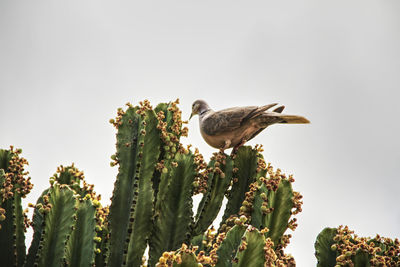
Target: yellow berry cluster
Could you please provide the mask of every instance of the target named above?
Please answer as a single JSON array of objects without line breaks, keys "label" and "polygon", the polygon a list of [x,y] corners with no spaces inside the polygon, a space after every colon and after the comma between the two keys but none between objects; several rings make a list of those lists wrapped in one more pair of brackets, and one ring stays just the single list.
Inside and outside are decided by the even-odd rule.
[{"label": "yellow berry cluster", "polygon": [[[195,178],[193,183],[194,187],[194,195],[201,193],[205,193],[207,189],[208,173],[209,175],[210,170],[207,170],[207,164],[204,159],[203,155],[201,154],[197,148],[195,148],[194,155],[194,162],[196,166],[196,172],[197,174]],[[190,147],[191,146],[188,146],[188,151]]]},{"label": "yellow berry cluster", "polygon": [[[1,208],[0,209],[0,223],[4,221],[6,218],[5,213],[6,213],[5,209]],[[0,225],[0,231],[1,229],[1,223]]]},{"label": "yellow berry cluster", "polygon": [[335,244],[331,246],[331,250],[337,251],[339,255],[336,259],[337,266],[354,266],[353,257],[358,253],[366,253],[369,257],[371,266],[400,266],[400,243],[398,239],[383,238],[378,235],[374,238],[359,237],[346,226],[338,226],[337,233],[334,238]]},{"label": "yellow berry cluster", "polygon": [[[152,110],[152,107],[149,101],[148,100],[144,100],[139,102],[140,106],[138,110],[135,112],[143,117],[141,118],[143,118],[148,110]],[[129,102],[129,105],[127,104],[129,107],[133,107],[132,106]]]},{"label": "yellow berry cluster", "polygon": [[181,116],[182,118],[182,113],[180,109],[176,106],[179,104],[179,99],[176,99],[176,101],[170,103],[170,108],[169,106],[168,111],[171,111],[173,114],[173,123],[171,126],[171,130],[178,136],[183,136],[187,137],[188,135],[188,128],[186,127],[185,126],[182,130],[182,125],[189,123],[186,121],[182,121]]},{"label": "yellow berry cluster", "polygon": [[5,178],[0,190],[0,194],[3,202],[10,198],[12,198],[16,193],[21,195],[22,198],[26,197],[26,195],[30,192],[33,187],[30,177],[25,177],[30,173],[24,170],[24,165],[28,165],[28,161],[26,159],[19,156],[23,150],[19,149],[14,150],[14,146],[10,146],[9,154],[11,154],[11,158],[8,163],[8,167],[5,171]]},{"label": "yellow berry cluster", "polygon": [[181,256],[179,255],[175,255],[175,252],[171,251],[173,252],[164,252],[161,257],[160,256],[158,263],[154,266],[159,267],[172,267],[174,262],[181,262]]},{"label": "yellow berry cluster", "polygon": [[125,112],[122,108],[118,108],[117,111],[117,115],[115,119],[110,119],[109,121],[117,130],[119,126],[122,125],[122,120],[123,116],[125,113]]}]

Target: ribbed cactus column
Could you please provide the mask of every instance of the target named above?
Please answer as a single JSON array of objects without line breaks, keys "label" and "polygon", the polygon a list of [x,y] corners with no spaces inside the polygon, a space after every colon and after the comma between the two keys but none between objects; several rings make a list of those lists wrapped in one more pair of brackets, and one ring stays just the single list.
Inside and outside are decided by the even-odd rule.
[{"label": "ribbed cactus column", "polygon": [[228,201],[225,210],[222,220],[221,227],[229,217],[238,213],[243,202],[245,198],[245,194],[249,189],[250,184],[256,180],[257,174],[257,170],[258,154],[257,150],[252,148],[248,146],[243,147],[239,148],[234,159],[233,179],[233,183],[227,197]]},{"label": "ribbed cactus column", "polygon": [[96,233],[95,229],[96,223],[96,208],[93,204],[89,197],[87,197],[79,200],[76,206],[76,221],[74,225],[74,229],[67,243],[65,250],[65,261],[68,266],[92,266],[94,262],[95,248]]},{"label": "ribbed cactus column", "polygon": [[36,258],[37,253],[39,249],[39,245],[42,238],[43,231],[44,225],[44,214],[43,210],[39,211],[39,209],[43,208],[44,202],[44,201],[43,197],[47,195],[49,190],[50,189],[46,189],[41,195],[37,201],[35,207],[33,214],[32,224],[34,232],[32,240],[29,248],[28,253],[26,258],[25,267],[30,267],[34,266]]},{"label": "ribbed cactus column", "polygon": [[134,266],[138,266],[147,244],[147,239],[151,230],[151,222],[153,203],[152,177],[154,172],[154,168],[157,162],[160,151],[159,147],[161,143],[160,133],[157,129],[157,122],[156,115],[146,101],[141,108],[129,106],[125,113],[121,108],[118,112],[118,116],[114,124],[118,128],[117,139],[117,151],[115,159],[119,166],[119,172],[116,181],[110,208],[109,223],[110,236],[109,247],[110,254],[108,261],[108,266],[120,266],[125,265]]},{"label": "ribbed cactus column", "polygon": [[150,235],[153,212],[153,198],[152,178],[155,171],[155,167],[159,154],[159,148],[161,143],[159,135],[160,134],[156,127],[158,122],[153,110],[147,110],[145,114],[146,129],[145,127],[146,135],[139,138],[139,145],[143,144],[139,153],[140,163],[138,194],[134,199],[131,207],[130,222],[128,226],[128,235],[129,241],[126,245],[127,252],[123,264],[127,266],[139,266],[142,261],[142,257],[147,245],[147,241]]},{"label": "ribbed cactus column", "polygon": [[226,233],[221,233],[219,238],[223,240],[221,243],[217,243],[218,246],[214,253],[216,253],[218,257],[217,256],[218,263],[214,266],[219,267],[223,267],[232,266],[232,259],[234,259],[242,239],[242,237],[246,230],[246,227],[242,224],[238,224],[233,227]]},{"label": "ribbed cactus column", "polygon": [[178,152],[170,166],[165,172],[166,177],[162,177],[160,185],[159,194],[156,205],[153,231],[149,242],[150,248],[150,266],[154,266],[163,252],[178,249],[183,242],[187,242],[190,237],[190,227],[193,222],[192,202],[193,182],[196,175],[196,166],[194,162],[194,155],[190,153],[186,154]]},{"label": "ribbed cactus column", "polygon": [[0,150],[0,261],[3,266],[22,266],[25,260],[25,238],[24,234],[25,230],[25,216],[22,209],[21,202],[21,198],[26,196],[30,192],[32,185],[30,182],[30,178],[26,178],[27,173],[24,169],[24,165],[28,163],[24,158],[18,157],[22,150],[14,150],[12,146],[9,150]]},{"label": "ribbed cactus column", "polygon": [[231,157],[221,153],[215,153],[208,165],[208,171],[207,190],[204,194],[198,208],[195,220],[195,225],[193,231],[193,236],[202,235],[212,223],[216,217],[221,207],[226,192],[232,181],[233,167],[233,161]]},{"label": "ribbed cactus column", "polygon": [[318,267],[330,267],[330,266],[334,267],[336,264],[336,249],[331,249],[331,248],[335,244],[335,241],[333,240],[337,233],[337,229],[335,228],[325,228],[318,236],[316,241],[315,244],[315,254],[318,260]]},{"label": "ribbed cactus column", "polygon": [[[72,266],[92,266],[94,262],[95,242],[100,241],[96,234],[96,229],[102,225],[101,219],[102,215],[107,208],[102,208],[99,202],[100,198],[93,190],[93,185],[87,184],[84,178],[83,172],[78,170],[73,164],[67,167],[61,166],[57,168],[57,172],[49,179],[51,187],[45,190],[37,201],[34,212],[33,223],[34,235],[28,253],[25,264],[26,267],[30,267],[39,264],[48,264],[48,261],[44,262],[42,258],[48,255],[43,253],[43,246],[49,242],[49,237],[46,229],[51,229],[52,233],[51,238],[55,235],[60,243],[57,243],[57,261],[61,260],[62,263]],[[61,211],[58,206],[67,205],[71,210],[72,226],[71,220],[57,221],[57,216],[61,213],[66,217],[69,211]],[[49,213],[56,204],[57,208],[52,211],[56,214],[52,215],[53,219],[49,218]],[[50,195],[52,198],[54,203],[50,203]],[[50,243],[51,250],[55,243]],[[67,196],[68,194],[73,196],[72,198]],[[65,224],[70,225],[66,228]],[[66,239],[62,242],[62,238]]]},{"label": "ribbed cactus column", "polygon": [[264,235],[257,230],[257,229],[253,227],[249,227],[241,238],[241,242],[239,246],[238,251],[234,260],[233,267],[245,267],[249,266],[256,267],[263,267],[266,261],[267,256],[271,255],[265,255],[264,247],[266,242]]},{"label": "ribbed cactus column", "polygon": [[66,243],[72,232],[75,218],[75,211],[76,199],[73,192],[68,186],[56,183],[49,189],[48,194],[43,196],[44,203],[42,207],[37,207],[40,212],[44,214],[44,225],[34,265],[41,266],[59,266],[65,262],[65,258],[64,254]]},{"label": "ribbed cactus column", "polygon": [[[262,179],[263,183],[257,188],[254,198],[253,206],[251,214],[251,224],[260,229],[268,228],[268,232],[264,235],[270,238],[276,246],[285,232],[289,227],[289,221],[292,214],[292,210],[294,206],[293,197],[293,192],[291,184],[288,180],[274,177],[276,178]],[[271,188],[268,191],[267,187]]]}]

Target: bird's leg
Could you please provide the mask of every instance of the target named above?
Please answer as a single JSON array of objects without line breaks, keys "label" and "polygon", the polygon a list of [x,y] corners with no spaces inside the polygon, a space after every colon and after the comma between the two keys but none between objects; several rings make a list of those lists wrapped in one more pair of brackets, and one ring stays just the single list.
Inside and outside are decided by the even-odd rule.
[{"label": "bird's leg", "polygon": [[229,148],[231,144],[231,140],[227,139],[229,140],[225,140],[225,142],[224,147],[220,148],[220,153],[223,154],[224,154],[224,150]]},{"label": "bird's leg", "polygon": [[232,150],[232,151],[231,155],[236,154],[239,148],[244,145],[247,141],[247,140],[243,138],[240,143],[235,146]]}]

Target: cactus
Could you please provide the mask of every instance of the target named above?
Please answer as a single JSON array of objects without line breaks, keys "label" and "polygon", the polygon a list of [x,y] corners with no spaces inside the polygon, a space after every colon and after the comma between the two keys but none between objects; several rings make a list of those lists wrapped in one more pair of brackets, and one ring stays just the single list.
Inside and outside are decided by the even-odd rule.
[{"label": "cactus", "polygon": [[22,266],[25,260],[25,233],[28,222],[22,209],[21,198],[25,197],[30,191],[32,189],[32,185],[30,182],[30,177],[26,178],[28,173],[24,169],[24,165],[28,164],[27,160],[19,156],[22,150],[18,149],[16,150],[11,146],[9,150],[0,150],[0,262],[6,266]]},{"label": "cactus", "polygon": [[258,160],[257,155],[257,150],[247,146],[246,147],[242,147],[238,150],[234,160],[234,174],[233,183],[227,195],[228,200],[221,224],[222,224],[231,216],[239,213],[241,205],[245,198],[245,194],[249,189],[250,184],[256,180],[257,176],[257,164]]},{"label": "cactus", "polygon": [[[154,166],[158,160],[160,141],[159,134],[156,127],[157,121],[154,112],[148,106],[144,106],[140,109],[137,107],[129,107],[126,112],[120,111],[116,126],[118,130],[117,139],[117,155],[116,159],[119,165],[119,171],[115,185],[110,212],[109,223],[110,233],[110,253],[109,264],[113,266],[119,266],[125,264],[136,266],[141,262],[142,255],[146,247],[146,243],[151,229],[148,227],[151,223],[153,194],[151,179],[154,171]],[[130,256],[127,257],[129,251]]]},{"label": "cactus", "polygon": [[47,192],[49,193],[43,196],[44,206],[39,208],[39,212],[43,213],[44,221],[43,220],[44,225],[41,238],[36,256],[35,265],[40,266],[57,266],[62,264],[65,259],[64,255],[65,245],[73,230],[76,200],[74,193],[68,186],[56,184]]},{"label": "cactus", "polygon": [[[83,172],[79,170],[73,165],[66,167],[61,166],[57,168],[57,172],[49,179],[51,186],[42,193],[35,206],[33,221],[34,235],[26,259],[25,266],[46,266],[50,262],[59,264],[64,263],[68,265],[81,266],[90,266],[94,263],[95,241],[99,238],[96,234],[95,229],[101,225],[100,219],[104,210],[99,203],[100,197],[95,194],[92,185],[86,183]],[[53,254],[46,261],[43,256],[49,254],[48,250],[43,251],[43,246],[48,246],[48,248]],[[60,218],[60,212],[65,215],[64,221],[56,221]],[[61,209],[51,210],[55,207],[66,207]],[[58,239],[59,243],[55,243],[54,238]],[[53,237],[53,241],[49,240]]]},{"label": "cactus", "polygon": [[[29,191],[32,186],[22,167],[27,162],[18,157],[19,151],[0,151],[0,172],[1,198],[0,220],[4,217],[0,231],[1,240],[12,240],[16,242],[0,242],[0,256],[10,266],[135,266],[147,264],[143,257],[147,247],[149,252],[148,266],[287,266],[294,266],[294,259],[283,251],[290,239],[286,229],[296,229],[296,221],[292,216],[301,211],[301,195],[291,189],[293,180],[266,164],[261,154],[262,147],[242,147],[234,154],[215,153],[208,164],[197,149],[184,148],[180,141],[181,136],[187,136],[187,130],[181,118],[181,111],[177,108],[178,101],[159,104],[154,110],[148,101],[142,101],[138,107],[128,103],[126,110],[118,109],[117,117],[109,121],[117,128],[116,154],[112,156],[111,166],[118,166],[118,174],[116,179],[110,208],[101,206],[99,197],[93,190],[93,186],[85,182],[83,173],[74,166],[59,166],[56,173],[49,179],[50,187],[44,191],[35,204],[32,224],[34,232],[32,241],[26,257],[23,231],[28,222],[22,211],[21,200]],[[217,232],[212,225],[226,196],[228,201],[224,211],[223,221]],[[203,195],[195,216],[193,212],[193,197],[196,193]]]},{"label": "cactus", "polygon": [[378,235],[374,238],[359,237],[346,226],[340,226],[337,228],[327,228],[323,229],[316,239],[315,246],[315,252],[318,262],[317,266],[331,267],[344,266],[400,266],[400,242],[397,238],[393,240],[389,238],[383,238]]},{"label": "cactus", "polygon": [[94,263],[95,249],[95,241],[100,243],[101,238],[96,236],[95,227],[96,223],[95,218],[96,209],[89,197],[85,199],[80,199],[77,204],[76,217],[75,225],[70,237],[67,242],[67,245],[65,249],[65,261],[68,266],[90,266]]},{"label": "cactus", "polygon": [[220,245],[216,251],[217,257],[218,255],[218,260],[216,266],[216,267],[220,267],[231,266],[232,264],[232,260],[235,256],[242,239],[243,234],[245,233],[246,229],[247,228],[242,225],[236,225],[230,229],[226,234],[227,235],[221,235],[221,237],[225,237],[223,240],[221,245]]},{"label": "cactus", "polygon": [[208,166],[207,190],[204,194],[197,211],[195,225],[193,231],[193,235],[196,236],[204,233],[212,223],[216,217],[222,205],[222,202],[226,192],[232,180],[233,168],[233,161],[231,157],[221,153],[215,153]]},{"label": "cactus", "polygon": [[[151,238],[149,242],[150,248],[150,265],[152,266],[165,250],[172,250],[178,248],[183,242],[187,242],[190,237],[190,227],[192,223],[192,186],[195,175],[194,155],[190,154],[187,155],[178,153],[175,158],[177,165],[170,170],[168,176],[163,179],[169,183],[163,188],[159,190],[167,190],[163,197],[158,197],[155,213],[154,226]],[[160,186],[164,185],[162,180]]]},{"label": "cactus", "polygon": [[202,251],[196,254],[197,247],[187,247],[184,243],[178,251],[164,252],[156,266],[158,267],[177,266],[207,266],[226,267],[235,266],[233,267],[246,266],[258,267],[269,266],[296,266],[293,257],[286,255],[277,254],[273,248],[273,244],[270,238],[265,237],[265,231],[260,231],[251,225],[245,224],[243,220],[239,220],[227,233],[220,233],[215,244],[213,246],[213,250],[207,255]]}]

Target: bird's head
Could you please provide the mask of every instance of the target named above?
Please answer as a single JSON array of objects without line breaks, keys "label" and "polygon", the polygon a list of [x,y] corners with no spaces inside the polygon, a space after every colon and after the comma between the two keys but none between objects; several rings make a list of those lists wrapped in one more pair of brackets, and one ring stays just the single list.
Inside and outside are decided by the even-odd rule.
[{"label": "bird's head", "polygon": [[207,103],[203,100],[196,100],[192,105],[192,112],[189,119],[189,121],[192,117],[193,116],[197,114],[202,114],[202,113],[207,111],[210,110],[210,109]]}]

